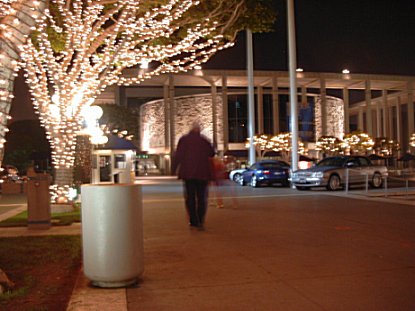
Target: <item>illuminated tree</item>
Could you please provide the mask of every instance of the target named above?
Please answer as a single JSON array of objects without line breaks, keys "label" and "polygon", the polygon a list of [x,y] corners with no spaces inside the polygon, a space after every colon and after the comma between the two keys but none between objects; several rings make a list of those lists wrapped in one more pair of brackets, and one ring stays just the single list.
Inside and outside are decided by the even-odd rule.
[{"label": "illuminated tree", "polygon": [[[270,139],[273,138],[269,135],[265,134],[260,134],[258,135],[253,136],[253,142],[258,158],[261,159],[265,156],[266,153],[273,150],[275,143]],[[246,148],[249,148],[250,144],[250,138],[247,138],[247,141],[245,145]]]},{"label": "illuminated tree", "polygon": [[410,140],[409,144],[411,147],[415,147],[415,133],[413,133],[410,138]]},{"label": "illuminated tree", "polygon": [[52,201],[63,202],[68,200],[67,194],[72,182],[72,171],[74,162],[75,140],[82,123],[82,113],[106,87],[113,84],[124,85],[136,84],[155,75],[189,70],[206,61],[218,50],[231,46],[238,31],[251,25],[253,31],[269,29],[273,20],[272,10],[267,9],[265,5],[270,1],[226,0],[161,0],[157,1],[109,0],[50,0],[50,6],[40,18],[35,32],[28,44],[21,50],[22,64],[26,71],[26,76],[32,95],[34,105],[45,128],[52,147],[52,159],[55,171],[55,182]]},{"label": "illuminated tree", "polygon": [[380,137],[375,139],[374,147],[373,147],[377,154],[385,156],[389,156],[393,155],[398,151],[400,150],[400,146],[399,142],[396,142],[392,139],[390,139],[386,137]]},{"label": "illuminated tree", "polygon": [[[289,155],[291,151],[292,147],[291,143],[292,141],[292,134],[290,133],[281,133],[271,138],[272,142],[273,140],[274,146],[273,150],[277,152],[281,152],[282,157],[285,161],[289,161]],[[299,154],[303,154],[305,150],[304,148],[304,144],[299,138],[298,140],[298,152]]]},{"label": "illuminated tree", "polygon": [[[289,157],[289,154],[291,150],[291,133],[281,133],[277,135],[272,136],[265,134],[261,134],[253,136],[253,143],[255,147],[258,156],[261,160],[265,155],[266,153],[272,151],[279,152],[284,160],[288,161]],[[304,144],[299,140],[298,144],[299,146],[298,150],[300,154],[304,153]],[[250,138],[247,138],[247,141],[245,145],[246,148],[249,148],[250,144]]]},{"label": "illuminated tree", "polygon": [[342,141],[339,139],[333,136],[322,136],[317,140],[316,144],[316,148],[314,149],[321,151],[325,154],[329,155],[333,155],[338,154],[341,150],[342,145]]},{"label": "illuminated tree", "polygon": [[35,25],[35,20],[44,9],[46,5],[46,0],[37,0],[33,1],[21,0],[0,0],[0,63],[1,67],[0,74],[0,165],[3,159],[4,145],[6,141],[5,137],[8,130],[7,125],[10,118],[9,114],[13,95],[13,87],[15,75],[15,71],[17,67],[19,58],[19,48],[26,42],[27,38],[31,31],[30,29]]},{"label": "illuminated tree", "polygon": [[346,134],[343,139],[343,143],[342,147],[345,151],[346,153],[355,154],[367,154],[367,152],[373,149],[374,143],[373,139],[366,133],[359,131],[354,131],[354,132]]}]

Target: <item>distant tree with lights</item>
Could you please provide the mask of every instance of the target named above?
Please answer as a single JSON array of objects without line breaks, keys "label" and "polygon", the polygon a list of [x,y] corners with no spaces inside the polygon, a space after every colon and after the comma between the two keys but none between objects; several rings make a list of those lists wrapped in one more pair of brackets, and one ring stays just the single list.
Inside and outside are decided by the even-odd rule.
[{"label": "distant tree with lights", "polygon": [[50,6],[39,20],[32,39],[21,51],[22,65],[26,71],[26,78],[32,94],[34,105],[45,128],[52,147],[52,159],[55,171],[55,183],[52,193],[52,201],[65,202],[69,199],[67,195],[72,182],[75,145],[76,136],[82,125],[82,113],[106,87],[113,84],[124,85],[136,84],[155,75],[189,70],[206,61],[216,52],[232,45],[239,30],[249,28],[253,31],[270,30],[275,16],[269,5],[272,1],[232,0],[158,0],[135,1],[127,0],[50,0]]},{"label": "distant tree with lights", "polygon": [[354,131],[354,132],[346,134],[343,139],[343,142],[342,147],[345,152],[345,153],[354,154],[360,154],[364,155],[368,153],[369,151],[373,149],[374,145],[374,141],[373,140],[368,134],[361,131]]},{"label": "distant tree with lights", "polygon": [[410,147],[415,147],[415,133],[413,133],[410,138],[410,142],[409,143]]},{"label": "distant tree with lights", "polygon": [[342,145],[342,141],[336,137],[332,136],[321,136],[316,142],[316,147],[315,149],[322,152],[323,154],[328,155],[335,155],[340,153],[341,151]]},{"label": "distant tree with lights", "polygon": [[[289,156],[292,149],[292,134],[290,133],[281,133],[272,137],[271,141],[272,140],[274,144],[274,146],[273,150],[281,153],[282,157],[285,161],[289,161]],[[305,151],[304,147],[304,143],[300,140],[302,139],[298,139],[298,153],[303,155]]]},{"label": "distant tree with lights", "polygon": [[[259,159],[262,159],[266,154],[268,152],[272,151],[279,152],[284,160],[288,161],[289,157],[289,153],[291,152],[291,133],[281,133],[273,136],[265,134],[254,135],[253,139],[253,143]],[[299,139],[298,144],[298,149],[300,154],[304,153],[304,145]],[[247,138],[247,141],[245,145],[247,149],[250,145],[250,138]]]},{"label": "distant tree with lights", "polygon": [[375,138],[374,146],[373,148],[377,154],[384,156],[391,156],[396,154],[400,149],[400,144],[392,139],[390,139],[386,137],[377,137],[379,138]]},{"label": "distant tree with lights", "polygon": [[[259,159],[263,159],[267,152],[273,151],[273,149],[275,146],[274,142],[271,140],[273,136],[266,134],[259,134],[253,136],[253,144],[255,148],[257,155]],[[250,144],[250,138],[247,138],[247,141],[245,145],[246,148],[249,148]]]}]

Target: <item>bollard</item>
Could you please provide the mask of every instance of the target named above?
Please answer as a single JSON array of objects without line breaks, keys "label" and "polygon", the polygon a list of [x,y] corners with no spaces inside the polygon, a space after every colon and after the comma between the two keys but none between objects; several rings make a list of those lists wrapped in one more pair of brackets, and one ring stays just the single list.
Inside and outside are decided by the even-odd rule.
[{"label": "bollard", "polygon": [[138,278],[143,272],[143,236],[142,201],[141,186],[132,184],[90,184],[81,186],[82,235],[83,247],[83,259],[84,273],[91,281],[93,286],[104,287],[124,287],[136,283]]},{"label": "bollard", "polygon": [[27,185],[28,224],[28,229],[49,229],[51,226],[51,218],[50,197],[49,188],[51,181],[51,175],[44,173],[36,173],[33,169],[29,169],[27,173],[28,178]]}]

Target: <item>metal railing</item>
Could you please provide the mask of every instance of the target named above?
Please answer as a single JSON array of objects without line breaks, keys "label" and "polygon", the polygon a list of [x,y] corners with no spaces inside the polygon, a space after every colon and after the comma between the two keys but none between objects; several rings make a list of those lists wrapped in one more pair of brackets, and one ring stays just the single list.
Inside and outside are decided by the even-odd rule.
[{"label": "metal railing", "polygon": [[[411,171],[409,172],[403,171],[399,171],[398,175],[396,172],[390,171],[387,176],[382,176],[383,182],[383,188],[384,196],[387,197],[397,188],[389,188],[389,182],[392,180],[396,182],[401,182],[404,187],[404,194],[402,195],[409,196],[409,181],[415,181],[415,172]],[[366,195],[369,191],[369,178],[373,174],[364,173],[360,173],[365,176],[365,180],[364,182],[365,188]],[[349,192],[349,171],[354,169],[346,169],[345,180],[345,193],[348,194]]]}]

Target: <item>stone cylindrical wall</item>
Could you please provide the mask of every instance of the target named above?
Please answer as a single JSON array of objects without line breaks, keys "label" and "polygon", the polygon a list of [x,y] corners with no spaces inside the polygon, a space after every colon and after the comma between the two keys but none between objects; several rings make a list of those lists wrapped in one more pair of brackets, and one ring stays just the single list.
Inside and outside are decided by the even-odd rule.
[{"label": "stone cylindrical wall", "polygon": [[[212,97],[210,94],[179,97],[174,99],[175,111],[174,115],[175,131],[176,129],[174,147],[176,146],[180,137],[188,132],[192,123],[197,120],[202,125],[203,133],[212,143],[214,134],[213,127],[212,102]],[[165,132],[164,121],[165,117],[164,110],[164,99],[149,102],[141,106],[140,112],[141,122],[141,126],[142,150],[149,151],[156,149],[165,148]],[[222,97],[216,96],[217,126],[216,132],[218,145],[223,144],[223,127],[222,106]]]}]

